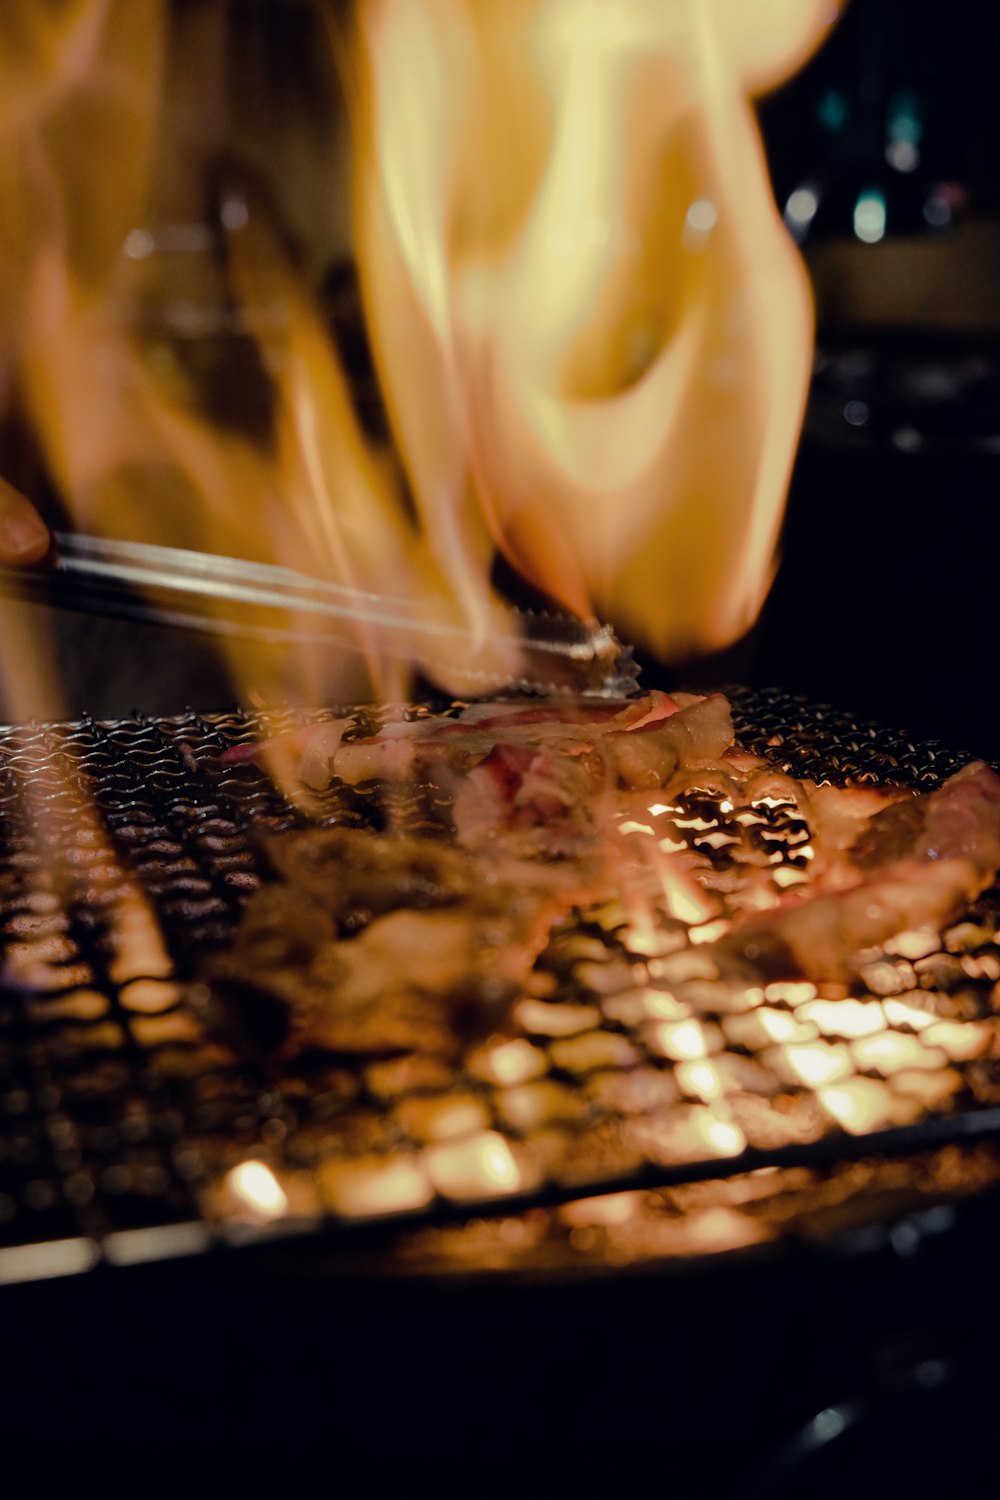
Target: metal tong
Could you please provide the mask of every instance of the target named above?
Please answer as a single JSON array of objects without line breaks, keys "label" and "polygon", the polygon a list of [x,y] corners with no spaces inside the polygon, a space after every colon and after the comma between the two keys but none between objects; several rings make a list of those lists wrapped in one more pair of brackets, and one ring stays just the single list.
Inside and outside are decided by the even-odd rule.
[{"label": "metal tong", "polygon": [[[0,567],[0,590],[5,596],[72,610],[281,645],[309,638],[359,652],[364,636],[376,637],[379,651],[433,669],[435,663],[468,682],[470,693],[504,689],[575,692],[611,698],[634,693],[639,675],[629,647],[623,647],[610,627],[566,616],[510,608],[495,630],[475,639],[469,630],[444,620],[424,601],[392,598],[338,585],[285,567],[178,548],[55,531],[53,560],[33,568]],[[510,640],[517,642],[514,670],[498,672],[495,662],[511,659]]]}]

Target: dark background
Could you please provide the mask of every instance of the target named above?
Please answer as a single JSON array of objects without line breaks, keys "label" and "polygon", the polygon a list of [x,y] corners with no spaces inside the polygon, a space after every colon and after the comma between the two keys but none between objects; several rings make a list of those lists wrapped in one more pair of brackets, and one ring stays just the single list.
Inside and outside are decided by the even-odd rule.
[{"label": "dark background", "polygon": [[[815,190],[820,205],[803,245],[813,276],[817,307],[816,375],[789,500],[781,570],[746,658],[746,674],[758,685],[773,683],[995,759],[1000,753],[995,681],[998,544],[1000,540],[1000,105],[997,84],[1000,32],[996,9],[973,0],[854,0],[823,52],[760,110],[779,206],[804,182]],[[886,238],[874,245],[860,242],[852,229],[859,194],[880,191],[886,206]],[[904,173],[886,155],[895,131],[917,136],[918,164]]]}]

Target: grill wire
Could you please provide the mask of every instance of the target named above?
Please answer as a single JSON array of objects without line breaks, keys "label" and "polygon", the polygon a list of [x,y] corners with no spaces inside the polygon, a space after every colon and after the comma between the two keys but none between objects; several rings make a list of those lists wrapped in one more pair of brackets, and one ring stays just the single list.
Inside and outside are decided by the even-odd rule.
[{"label": "grill wire", "polygon": [[[278,1067],[251,1067],[207,1033],[184,999],[202,956],[226,942],[261,874],[260,835],[300,825],[306,814],[251,763],[219,769],[220,751],[304,722],[298,714],[231,713],[10,728],[0,731],[0,957],[0,1282],[200,1251],[218,1243],[374,1224],[390,1206],[432,1260],[458,1232],[474,1259],[489,1260],[530,1238],[536,1249],[556,1218],[577,1247],[606,1254],[608,1225],[637,1221],[655,1199],[660,1244],[690,1252],[760,1239],[788,1214],[791,1189],[809,1187],[820,1207],[871,1185],[871,1168],[850,1160],[875,1155],[889,1169],[889,1187],[919,1179],[925,1192],[974,1190],[998,1176],[990,1135],[1000,1126],[1000,1078],[993,1013],[1000,988],[1000,896],[989,891],[935,953],[874,963],[857,998],[869,1006],[900,1005],[887,1030],[906,1038],[902,1068],[827,1025],[811,1036],[854,1054],[852,1071],[887,1104],[866,1129],[845,1136],[809,1089],[774,1074],[772,1044],[754,1038],[738,1016],[699,1011],[728,1070],[727,1103],[750,1149],[734,1157],[706,1146],[704,1106],[678,1083],[678,1061],[651,1045],[647,1022],[629,1011],[638,973],[615,934],[582,922],[551,962],[563,996],[588,1018],[562,1035],[530,1033],[518,1042],[527,1074],[449,1073],[420,1057],[306,1059]],[[919,744],[784,693],[729,689],[740,741],[794,774],[833,781],[899,782],[930,789],[969,759],[935,743]],[[518,1181],[491,1206],[449,1190],[402,1196],[356,1196],[349,1170],[354,1159],[404,1168],[439,1139],[433,1109],[465,1098],[490,1150],[499,1139],[517,1165]],[[805,833],[793,807],[768,807],[743,838],[793,869]],[[276,1216],[233,1199],[230,1172],[247,1159],[268,1163],[285,1199]],[[332,789],[324,796],[323,819],[359,825],[373,820],[362,796]],[[728,825],[716,801],[693,802],[695,844]],[[778,994],[768,1004],[799,1024],[793,1000]],[[401,795],[392,816],[405,823],[417,804]],[[574,1200],[601,1202],[590,1216]]]}]

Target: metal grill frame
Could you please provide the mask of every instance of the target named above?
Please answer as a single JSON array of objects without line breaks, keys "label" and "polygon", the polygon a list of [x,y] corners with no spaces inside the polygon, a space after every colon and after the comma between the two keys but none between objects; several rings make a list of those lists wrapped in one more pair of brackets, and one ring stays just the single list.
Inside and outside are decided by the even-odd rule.
[{"label": "metal grill frame", "polygon": [[[0,864],[0,920],[4,925],[4,1002],[0,1020],[0,1207],[19,1205],[0,1230],[0,1282],[86,1269],[102,1258],[115,1264],[194,1253],[222,1240],[230,1243],[334,1227],[330,1217],[296,1216],[259,1228],[206,1218],[204,1163],[190,1148],[192,1133],[225,1132],[230,1153],[280,1139],[289,1124],[288,1104],[264,1072],[214,1051],[216,1093],[178,1107],[184,1081],[139,1040],[143,1029],[121,993],[131,984],[187,984],[197,972],[200,955],[227,939],[260,872],[253,841],[305,821],[304,808],[278,794],[266,774],[250,763],[219,772],[220,749],[278,733],[316,717],[289,710],[263,715],[238,711],[0,729],[0,816],[6,833]],[[925,744],[780,691],[727,688],[741,742],[795,775],[837,782],[903,783],[929,790],[970,759],[937,743]],[[568,1203],[582,1196],[726,1177],[765,1166],[822,1168],[856,1158],[930,1150],[945,1143],[989,1139],[1000,1131],[1000,1107],[981,1107],[861,1136],[833,1135],[733,1157],[651,1167],[601,1180],[548,1183],[528,1193],[482,1203],[435,1201],[431,1209],[408,1217],[415,1224],[444,1224],[479,1215]],[[10,950],[49,915],[89,976],[81,987],[107,1000],[107,1009],[91,1021],[40,1020],[48,1005],[81,990],[79,977],[44,994],[19,977]],[[122,889],[139,886],[154,905],[173,962],[171,975],[117,972],[103,913]],[[72,898],[60,929],[66,872],[42,870],[40,843],[95,856]],[[74,1065],[87,1058],[86,1029],[97,1024],[119,1039],[92,1074],[90,1095],[74,1083]],[[386,1225],[338,1221],[337,1230],[353,1239],[405,1225],[405,1216]],[[365,817],[332,791],[327,798],[331,815]],[[93,1187],[126,1163],[129,1188]]]}]

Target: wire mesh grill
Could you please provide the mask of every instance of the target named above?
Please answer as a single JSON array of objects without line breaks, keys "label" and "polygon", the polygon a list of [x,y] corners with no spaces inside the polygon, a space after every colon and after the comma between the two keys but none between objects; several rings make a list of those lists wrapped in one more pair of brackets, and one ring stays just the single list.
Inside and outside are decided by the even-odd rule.
[{"label": "wire mesh grill", "polygon": [[[511,1035],[457,1063],[412,1049],[358,1057],[309,1054],[292,1063],[250,1065],[207,1031],[185,996],[204,956],[227,941],[261,875],[260,835],[300,825],[306,814],[251,763],[220,768],[220,751],[302,723],[301,716],[234,713],[6,729],[0,736],[0,928],[3,992],[0,1008],[0,1281],[84,1269],[102,1256],[119,1262],[199,1251],[217,1240],[385,1223],[432,1224],[493,1214],[634,1188],[836,1162],[865,1153],[925,1148],[990,1132],[1000,1123],[995,1008],[1000,972],[1000,900],[992,891],[928,953],[882,955],[840,1009],[791,986],[772,986],[752,1002],[703,979],[691,950],[635,955],[616,929],[584,915],[540,959],[547,983],[521,1005]],[[936,745],[919,745],[783,694],[730,690],[741,741],[801,776],[935,785],[967,759]],[[791,806],[775,803],[738,824],[713,799],[695,796],[676,810],[675,829],[721,872],[742,858],[764,859],[785,872],[803,868],[809,833]],[[386,804],[333,788],[322,799],[322,818],[359,825],[384,816]],[[393,818],[419,820],[418,800],[401,796]],[[811,1049],[821,1073],[797,1070],[795,1047]],[[700,1038],[693,1052],[685,1028],[694,1017]]]}]

